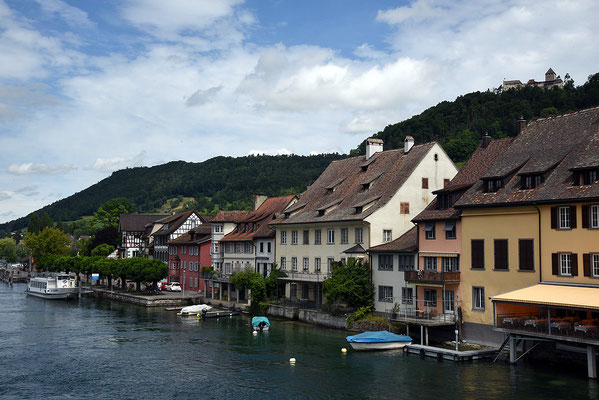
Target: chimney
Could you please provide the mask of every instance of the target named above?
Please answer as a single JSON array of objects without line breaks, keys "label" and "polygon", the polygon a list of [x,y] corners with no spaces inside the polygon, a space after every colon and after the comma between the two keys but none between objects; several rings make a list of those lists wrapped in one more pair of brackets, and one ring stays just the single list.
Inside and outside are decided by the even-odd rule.
[{"label": "chimney", "polygon": [[483,148],[487,148],[490,143],[492,139],[488,134],[486,131],[485,134],[482,139],[481,143],[481,147]]},{"label": "chimney", "polygon": [[383,140],[375,138],[369,138],[367,139],[366,150],[366,160],[370,159],[375,153],[383,151]]},{"label": "chimney", "polygon": [[518,123],[518,134],[522,132],[526,126],[526,121],[522,115],[521,115],[519,120],[515,121]]},{"label": "chimney", "polygon": [[406,136],[404,140],[404,152],[405,154],[409,153],[409,152],[414,145],[414,138],[411,136]]},{"label": "chimney", "polygon": [[268,197],[263,195],[255,195],[254,198],[254,211],[255,211],[266,201]]}]

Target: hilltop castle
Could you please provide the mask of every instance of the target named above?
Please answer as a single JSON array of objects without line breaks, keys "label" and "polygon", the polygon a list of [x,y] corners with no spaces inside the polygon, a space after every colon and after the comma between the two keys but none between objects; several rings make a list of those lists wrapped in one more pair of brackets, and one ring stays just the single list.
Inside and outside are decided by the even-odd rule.
[{"label": "hilltop castle", "polygon": [[[525,84],[518,80],[504,80],[503,83],[502,90],[504,91],[508,90],[512,88],[519,88],[525,86],[538,86],[544,88],[550,88],[556,86],[562,89],[564,82],[560,76],[555,73],[552,68],[548,68],[550,69],[545,73],[545,81],[536,81],[533,79],[528,80]],[[570,78],[568,73],[565,77],[566,81]]]}]

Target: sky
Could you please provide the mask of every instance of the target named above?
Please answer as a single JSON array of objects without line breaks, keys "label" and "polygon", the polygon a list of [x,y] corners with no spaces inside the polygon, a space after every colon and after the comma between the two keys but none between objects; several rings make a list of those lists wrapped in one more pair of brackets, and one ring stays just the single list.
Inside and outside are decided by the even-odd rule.
[{"label": "sky", "polygon": [[578,86],[598,71],[599,2],[592,0],[422,0],[410,1],[370,0],[76,0],[0,0],[0,223],[13,220],[92,185],[122,168],[157,165],[177,159],[196,163],[218,155],[346,153],[372,134],[446,100],[452,101],[459,95],[498,87],[504,79],[542,80],[549,66],[563,77],[568,72]]}]

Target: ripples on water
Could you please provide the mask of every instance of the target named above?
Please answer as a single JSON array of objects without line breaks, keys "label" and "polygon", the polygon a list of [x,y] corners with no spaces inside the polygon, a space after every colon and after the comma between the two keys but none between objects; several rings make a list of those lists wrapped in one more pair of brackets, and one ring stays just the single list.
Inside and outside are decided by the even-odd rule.
[{"label": "ripples on water", "polygon": [[[526,366],[512,367],[500,363],[492,365],[485,361],[459,365],[406,355],[401,351],[377,353],[341,353],[347,333],[284,320],[274,320],[271,332],[252,336],[247,316],[201,321],[194,318],[181,319],[172,312],[92,299],[68,302],[48,301],[24,296],[25,285],[17,284],[11,287],[0,283],[0,399],[124,399],[177,398],[212,399],[278,398],[467,399],[511,399],[548,398],[571,399],[596,398],[599,392],[595,382],[569,372],[564,375],[558,370],[539,371]],[[293,366],[287,362],[291,356],[298,360]]]}]

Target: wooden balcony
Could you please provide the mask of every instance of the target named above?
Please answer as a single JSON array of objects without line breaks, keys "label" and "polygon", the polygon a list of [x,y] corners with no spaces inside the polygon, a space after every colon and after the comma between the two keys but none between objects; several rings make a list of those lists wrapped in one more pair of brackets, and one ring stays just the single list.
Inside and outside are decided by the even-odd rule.
[{"label": "wooden balcony", "polygon": [[405,271],[405,281],[412,283],[428,283],[432,284],[451,283],[460,283],[460,272],[433,272],[418,270],[413,271]]}]

